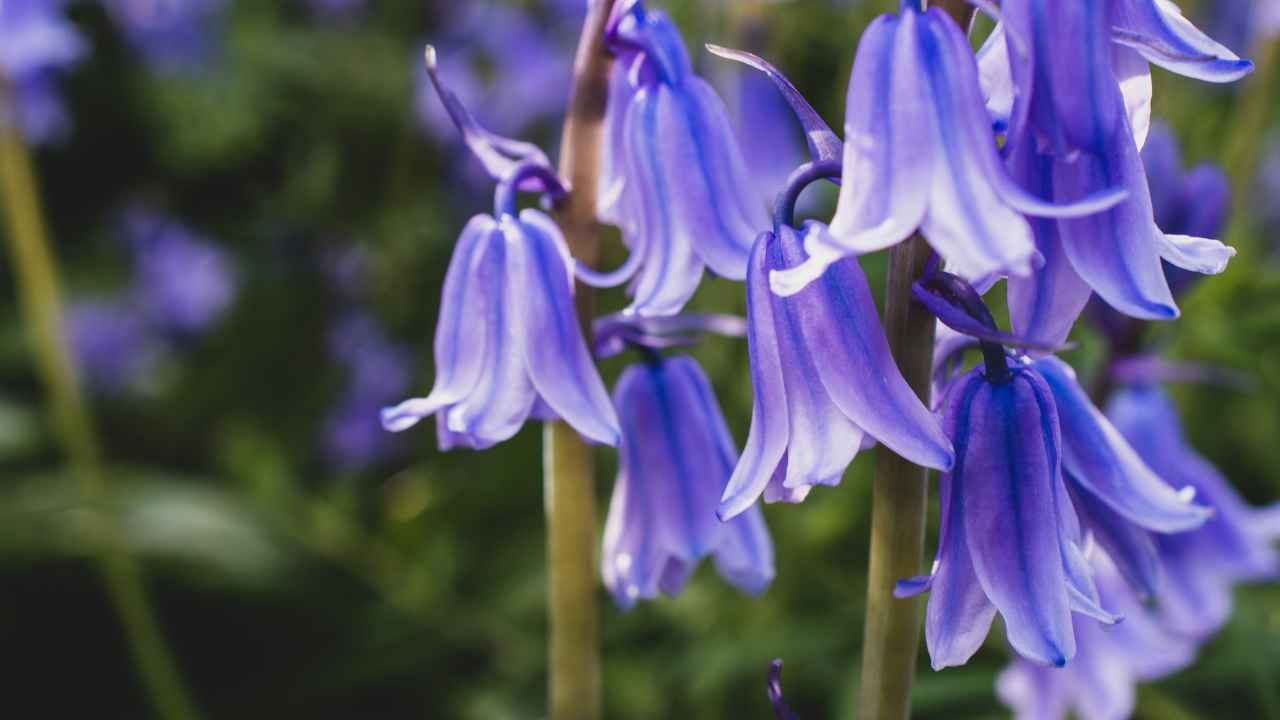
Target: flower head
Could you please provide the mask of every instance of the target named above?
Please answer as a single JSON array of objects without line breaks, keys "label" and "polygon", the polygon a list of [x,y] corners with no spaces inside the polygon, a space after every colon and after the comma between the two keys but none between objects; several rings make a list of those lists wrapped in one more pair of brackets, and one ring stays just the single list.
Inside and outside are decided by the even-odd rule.
[{"label": "flower head", "polygon": [[181,334],[197,333],[206,329],[224,315],[235,299],[238,281],[236,272],[230,258],[214,244],[174,221],[142,208],[134,208],[127,217],[125,230],[128,243],[135,256],[136,293],[139,306],[157,326]]},{"label": "flower head", "polygon": [[383,426],[392,431],[406,430],[425,417],[441,413],[438,433],[441,449],[459,446],[484,449],[513,436],[528,418],[561,418],[590,440],[615,446],[619,438],[618,420],[578,325],[574,302],[574,262],[559,227],[543,212],[532,208],[517,212],[516,197],[520,190],[537,190],[563,201],[566,190],[538,147],[496,135],[481,127],[437,74],[436,51],[428,46],[425,59],[432,82],[470,150],[498,182],[494,215],[474,216],[462,232],[447,270],[435,342],[437,381],[428,397],[411,399],[382,412]]},{"label": "flower head", "polygon": [[1034,197],[1015,184],[1001,162],[981,93],[974,56],[964,35],[947,13],[934,7],[922,13],[912,2],[904,2],[900,15],[878,17],[861,38],[850,82],[845,127],[844,172],[839,203],[829,234],[806,243],[810,259],[800,267],[775,275],[774,290],[789,293],[806,286],[838,257],[875,251],[901,242],[919,228],[955,273],[974,280],[998,273],[1029,273],[1035,253],[1031,230],[1022,213],[1039,216],[1071,216],[1091,213],[1114,204],[1123,196],[1104,186],[1092,189],[1101,192],[1069,205],[1053,205]]},{"label": "flower head", "polygon": [[662,358],[652,354],[647,362],[631,366],[620,376],[613,398],[622,422],[619,471],[605,527],[602,569],[605,584],[621,607],[630,607],[639,599],[679,593],[702,557],[713,556],[720,573],[746,593],[761,593],[774,578],[773,545],[758,507],[723,523],[716,515],[716,508],[732,469],[737,452],[707,378],[695,361],[686,356]]},{"label": "flower head", "polygon": [[[773,232],[762,233],[755,243],[747,274],[748,342],[754,399],[751,426],[746,446],[723,498],[721,514],[728,518],[750,506],[763,494],[767,501],[800,502],[814,485],[836,485],[862,444],[878,440],[901,455],[927,467],[949,468],[954,455],[936,420],[904,380],[893,359],[869,287],[857,260],[851,257],[834,263],[821,279],[790,298],[770,292],[769,273],[799,264],[806,259],[800,231],[781,221]],[[805,226],[804,235],[826,234],[826,226],[812,221]]]},{"label": "flower head", "polygon": [[82,37],[62,15],[63,4],[62,0],[8,0],[0,5],[0,74],[8,86],[7,96],[12,99],[14,107],[5,107],[4,100],[0,98],[0,124],[15,124],[29,141],[39,143],[53,139],[66,128],[68,121],[55,85],[55,76],[80,61],[87,51]]},{"label": "flower head", "polygon": [[606,141],[602,168],[600,216],[620,227],[634,259],[620,272],[582,279],[597,285],[616,285],[631,279],[632,313],[651,316],[676,314],[690,299],[707,267],[722,277],[738,280],[744,278],[751,240],[768,224],[767,212],[756,193],[723,103],[708,83],[694,74],[684,43],[673,22],[662,12],[646,10],[641,1],[620,3],[610,24],[610,39],[619,57],[614,66],[606,123]]}]

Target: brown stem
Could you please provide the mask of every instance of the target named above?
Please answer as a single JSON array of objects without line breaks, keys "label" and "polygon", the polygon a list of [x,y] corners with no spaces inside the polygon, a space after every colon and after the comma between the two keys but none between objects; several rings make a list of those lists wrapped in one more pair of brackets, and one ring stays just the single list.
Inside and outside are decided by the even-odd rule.
[{"label": "brown stem", "polygon": [[[552,422],[544,428],[544,479],[548,542],[550,652],[549,661],[549,714],[552,720],[595,720],[601,713],[600,646],[597,600],[596,525],[596,497],[591,449],[580,436],[563,422]],[[596,204],[604,120],[612,58],[605,45],[604,31],[614,0],[597,0],[590,5],[577,52],[570,104],[563,131],[559,173],[569,182],[570,193],[556,214],[573,256],[588,265],[596,265],[599,253]],[[577,313],[584,332],[589,337],[594,302],[590,289],[579,283],[576,292]]]}]

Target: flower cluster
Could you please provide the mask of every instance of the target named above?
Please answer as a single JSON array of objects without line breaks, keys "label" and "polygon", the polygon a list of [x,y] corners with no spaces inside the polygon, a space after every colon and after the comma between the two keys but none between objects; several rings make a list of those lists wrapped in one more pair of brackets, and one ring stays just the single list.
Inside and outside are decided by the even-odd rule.
[{"label": "flower cluster", "polygon": [[[1274,572],[1275,516],[1253,513],[1180,438],[1170,406],[1149,386],[1126,387],[1100,409],[1070,366],[1056,355],[1089,302],[1115,326],[1175,318],[1189,275],[1221,273],[1235,252],[1215,239],[1228,203],[1221,175],[1203,168],[1183,176],[1165,129],[1151,122],[1151,64],[1203,82],[1226,83],[1246,75],[1253,66],[1193,26],[1168,0],[1004,0],[995,29],[977,54],[952,14],[913,0],[870,24],[859,43],[850,81],[842,141],[782,74],[758,56],[711,46],[711,52],[761,70],[793,111],[813,156],[782,182],[770,217],[726,105],[696,68],[672,18],[638,0],[617,3],[603,38],[612,55],[597,216],[619,228],[630,255],[616,270],[596,271],[572,257],[557,225],[542,209],[516,210],[517,192],[537,192],[553,207],[570,192],[538,148],[485,130],[441,79],[430,48],[426,71],[451,120],[498,186],[494,214],[477,216],[464,228],[448,270],[435,341],[436,381],[430,394],[383,411],[384,426],[401,431],[434,414],[441,447],[485,448],[512,437],[528,419],[563,419],[590,441],[619,447],[619,473],[606,527],[603,577],[620,606],[680,589],[702,557],[712,556],[724,577],[747,592],[761,592],[774,574],[772,548],[757,500],[800,502],[818,485],[835,486],[860,449],[874,445],[941,473],[940,539],[932,572],[897,584],[900,598],[929,592],[926,638],[935,669],[965,663],[979,649],[997,613],[1020,660],[1001,686],[1009,701],[1069,704],[1072,684],[1105,671],[1117,642],[1128,652],[1163,652],[1161,662],[1128,662],[1129,679],[1152,677],[1184,662],[1209,627],[1189,628],[1195,603],[1217,601],[1232,582]],[[900,372],[857,256],[896,246],[919,233],[934,252],[912,295],[948,329],[936,346],[938,406],[921,399]],[[750,430],[739,456],[706,376],[691,356],[662,354],[708,334],[746,335],[753,402]],[[594,325],[596,357],[634,350],[642,360],[623,371],[610,402],[574,313],[575,280],[586,287],[627,287],[628,305]],[[745,284],[746,320],[682,314],[707,271]],[[830,220],[796,221],[796,204],[805,187],[824,180],[839,184],[838,204]],[[1006,280],[1011,331],[1000,330],[982,294]],[[961,352],[980,348],[983,362],[965,372]]]},{"label": "flower cluster", "polygon": [[86,42],[62,15],[62,0],[9,0],[0,5],[0,85],[4,90],[0,95],[0,125],[17,126],[29,142],[39,143],[51,140],[66,129],[68,122],[55,81],[58,74],[79,62],[86,52]]}]

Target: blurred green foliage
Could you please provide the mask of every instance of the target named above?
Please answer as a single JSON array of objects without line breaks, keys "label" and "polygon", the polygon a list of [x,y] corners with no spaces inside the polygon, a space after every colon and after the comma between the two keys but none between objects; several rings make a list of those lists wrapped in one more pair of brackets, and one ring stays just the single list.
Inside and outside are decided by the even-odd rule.
[{"label": "blurred green foliage", "polygon": [[[72,11],[94,54],[65,84],[75,133],[39,156],[45,198],[68,284],[76,295],[117,287],[128,273],[113,233],[121,206],[143,197],[233,250],[246,276],[234,312],[214,333],[195,342],[141,394],[96,398],[94,406],[117,490],[109,506],[147,570],[161,619],[198,701],[212,717],[537,718],[545,705],[545,601],[538,433],[532,427],[489,453],[438,453],[430,423],[402,437],[386,461],[358,472],[336,470],[319,450],[322,426],[346,379],[326,350],[327,333],[346,302],[325,279],[327,257],[356,245],[372,260],[367,307],[418,359],[415,387],[428,387],[437,298],[453,240],[468,215],[489,205],[489,190],[462,181],[457,147],[433,141],[419,129],[412,110],[420,47],[457,7],[454,2],[380,2],[349,23],[322,23],[297,2],[233,2],[222,21],[218,56],[206,70],[161,76],[145,70],[95,4],[77,4]],[[701,719],[771,717],[762,682],[769,659],[784,657],[787,696],[803,718],[850,717],[861,637],[872,452],[863,454],[838,489],[817,491],[806,505],[766,509],[778,552],[778,581],[760,600],[741,597],[704,567],[682,596],[619,613],[602,593],[607,716],[611,718],[695,717]],[[0,666],[8,707],[27,717],[143,717],[146,709],[117,624],[87,559],[93,543],[74,487],[63,474],[15,308],[0,306]],[[1276,198],[1240,197],[1229,238],[1242,257],[1188,298],[1182,321],[1153,330],[1175,356],[1244,370],[1256,381],[1246,393],[1198,386],[1178,389],[1193,440],[1257,503],[1280,497],[1280,258],[1252,210]],[[1142,713],[1154,719],[1172,707],[1187,716],[1280,717],[1280,587],[1242,590],[1234,620],[1193,668],[1143,693]],[[856,40],[872,9],[843,2],[762,5],[767,33],[753,39],[837,127]],[[1221,160],[1231,133],[1263,131],[1236,126],[1243,97],[1264,91],[1255,77],[1232,91],[1159,75],[1155,112],[1176,127],[1191,160]],[[1001,717],[991,684],[1005,657],[998,631],[983,652],[966,667],[933,674],[922,661],[915,706],[919,718]],[[710,373],[734,434],[744,439],[751,404],[744,343],[714,339],[694,352]],[[690,43],[740,44],[730,2],[670,1]],[[713,280],[698,294],[695,309],[742,311],[741,287]],[[616,460],[601,450],[598,466],[602,518]],[[865,261],[874,287],[883,286],[883,257]],[[1077,360],[1096,358],[1096,339],[1084,331]],[[551,150],[557,129],[547,125],[535,134]],[[623,251],[611,241],[605,262],[616,265]],[[620,308],[624,298],[613,292],[600,305]],[[709,70],[718,60],[698,52],[696,62]],[[609,381],[623,365],[606,362]]]}]

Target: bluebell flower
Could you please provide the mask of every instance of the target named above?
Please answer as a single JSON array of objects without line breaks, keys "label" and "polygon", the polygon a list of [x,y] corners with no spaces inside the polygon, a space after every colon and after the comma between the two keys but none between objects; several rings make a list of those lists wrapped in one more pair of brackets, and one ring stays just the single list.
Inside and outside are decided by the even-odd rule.
[{"label": "bluebell flower", "polygon": [[1088,215],[1115,204],[1124,196],[1105,185],[1076,196],[1072,204],[1055,205],[1033,196],[1015,183],[1001,161],[979,87],[977,68],[967,39],[947,13],[934,7],[924,13],[907,0],[897,16],[880,16],[863,32],[849,85],[845,131],[844,172],[838,207],[824,243],[816,236],[805,246],[811,258],[802,266],[774,275],[774,291],[789,293],[804,287],[840,256],[876,251],[900,242],[919,229],[954,272],[971,280],[998,274],[1029,274],[1036,251],[1025,214],[1054,217]]},{"label": "bluebell flower", "polygon": [[997,695],[1013,711],[1017,720],[1062,720],[1073,715],[1084,720],[1123,720],[1131,716],[1135,707],[1136,685],[1168,676],[1188,666],[1194,658],[1198,642],[1178,633],[1164,622],[1158,610],[1148,605],[1128,587],[1106,554],[1099,552],[1090,557],[1102,601],[1124,613],[1125,621],[1111,627],[1085,621],[1075,624],[1077,654],[1065,668],[1046,667],[1017,657],[997,678]]},{"label": "bluebell flower", "polygon": [[462,232],[447,270],[435,340],[436,382],[428,397],[411,399],[382,411],[383,426],[392,431],[404,431],[429,415],[442,414],[437,424],[440,447],[486,448],[513,436],[528,419],[562,419],[592,441],[616,446],[619,436],[617,417],[578,325],[574,301],[574,261],[559,227],[540,209],[517,211],[516,194],[523,190],[545,192],[552,202],[563,201],[567,191],[537,146],[496,135],[478,124],[455,93],[439,77],[435,48],[426,48],[426,66],[435,89],[469,149],[498,183],[494,215],[473,216]]},{"label": "bluebell flower", "polygon": [[1108,403],[1107,414],[1145,461],[1170,482],[1195,488],[1198,501],[1214,509],[1214,516],[1195,532],[1154,537],[1165,579],[1155,596],[1168,623],[1178,631],[1201,639],[1217,631],[1226,620],[1231,610],[1231,587],[1237,583],[1280,578],[1280,554],[1274,545],[1280,538],[1280,504],[1261,510],[1250,508],[1219,472],[1188,444],[1180,423],[1178,412],[1162,389],[1154,385],[1136,385],[1120,389]]},{"label": "bluebell flower", "polygon": [[599,204],[601,218],[620,227],[633,258],[617,272],[581,275],[584,282],[605,287],[630,281],[631,313],[648,316],[677,314],[693,294],[706,268],[728,279],[743,280],[752,240],[769,222],[763,201],[757,196],[723,103],[708,83],[694,74],[683,40],[673,22],[661,11],[648,12],[639,0],[619,4],[611,21],[610,38],[616,53],[608,107]]},{"label": "bluebell flower", "polygon": [[473,217],[461,234],[448,269],[436,333],[435,350],[437,379],[429,396],[408,400],[383,412],[383,425],[390,431],[406,430],[424,417],[441,413],[440,424],[450,440],[441,444],[484,449],[513,436],[528,419],[539,399],[588,439],[615,446],[618,439],[618,421],[578,327],[574,312],[572,260],[560,229],[544,213],[529,208],[517,215],[508,207],[498,219],[484,215]]},{"label": "bluebell flower", "polygon": [[38,143],[50,141],[66,130],[69,123],[55,83],[57,75],[80,61],[86,53],[86,45],[82,37],[62,14],[64,3],[60,0],[8,0],[0,5],[0,73],[5,79],[14,107],[6,107],[0,99],[0,123],[17,125],[28,142]]},{"label": "bluebell flower", "polygon": [[[814,485],[836,485],[862,444],[878,441],[904,457],[929,468],[949,469],[953,459],[951,446],[935,419],[902,377],[891,354],[867,281],[856,259],[850,257],[833,264],[820,280],[787,298],[770,291],[769,273],[803,263],[806,257],[801,234],[785,217],[772,232],[761,233],[752,252],[747,276],[748,344],[754,401],[749,437],[720,507],[722,517],[731,517],[751,506],[762,494],[766,501],[801,502]],[[826,234],[826,226],[812,221],[804,226],[804,235]],[[793,184],[792,203],[801,185]]]},{"label": "bluebell flower", "polygon": [[687,356],[662,358],[652,355],[647,362],[627,367],[615,387],[614,401],[622,421],[618,475],[605,526],[602,565],[603,581],[621,608],[630,608],[639,599],[679,593],[702,558],[712,556],[720,574],[746,593],[757,594],[765,590],[775,575],[773,545],[758,506],[725,523],[716,516],[716,507],[733,467],[737,451],[709,382],[697,363]]},{"label": "bluebell flower", "polygon": [[192,334],[204,331],[224,315],[235,299],[238,287],[237,273],[230,257],[216,245],[176,222],[143,208],[134,208],[126,218],[126,239],[135,257],[134,292],[137,304],[155,326],[177,333]]},{"label": "bluebell flower", "polygon": [[66,338],[80,375],[91,391],[112,394],[138,388],[157,367],[165,354],[164,344],[155,336],[144,315],[132,304],[122,299],[94,299],[73,302],[66,308],[65,323]]},{"label": "bluebell flower", "polygon": [[900,598],[930,591],[925,634],[934,669],[965,663],[982,644],[997,610],[1003,616],[1012,646],[1019,654],[1038,663],[1063,666],[1076,652],[1071,615],[1073,610],[1112,622],[1116,619],[1100,607],[1095,586],[1082,558],[1080,523],[1071,505],[1062,476],[1062,436],[1052,391],[1032,365],[1002,359],[1004,368],[979,366],[951,383],[944,404],[944,425],[956,448],[956,464],[940,481],[941,525],[937,555],[932,575],[900,582],[896,593]]},{"label": "bluebell flower", "polygon": [[1022,655],[1038,663],[1062,665],[1073,657],[1072,611],[1111,624],[1119,617],[1100,598],[1084,556],[1086,529],[1078,508],[1103,507],[1117,526],[1139,532],[1178,533],[1199,527],[1210,514],[1207,508],[1190,503],[1191,490],[1176,490],[1146,465],[1088,398],[1067,365],[1050,356],[1034,362],[1004,357],[998,345],[984,344],[985,364],[950,382],[944,403],[944,425],[957,451],[955,465],[941,480],[942,517],[939,544],[932,575],[899,582],[899,597],[931,591],[925,633],[935,669],[964,663],[978,649],[997,610],[1004,616],[1012,646]]},{"label": "bluebell flower", "polygon": [[1187,24],[1171,3],[1146,0],[1112,0],[1088,3],[1050,3],[1039,0],[1019,0],[1004,7],[1006,29],[980,52],[986,91],[998,125],[1005,126],[1010,169],[1024,186],[1045,199],[1068,200],[1108,187],[1124,188],[1128,197],[1111,209],[1083,217],[1033,221],[1037,252],[1042,260],[1033,273],[1009,279],[1015,331],[1054,344],[1061,342],[1093,292],[1120,312],[1139,319],[1172,319],[1179,313],[1163,270],[1163,260],[1196,273],[1220,273],[1234,252],[1219,242],[1158,225],[1139,152],[1149,130],[1151,87],[1147,59],[1192,77],[1221,82],[1239,78],[1253,67]]},{"label": "bluebell flower", "polygon": [[207,60],[212,50],[212,37],[226,0],[103,0],[109,13],[122,30],[128,41],[152,67],[164,72],[193,70]]}]

